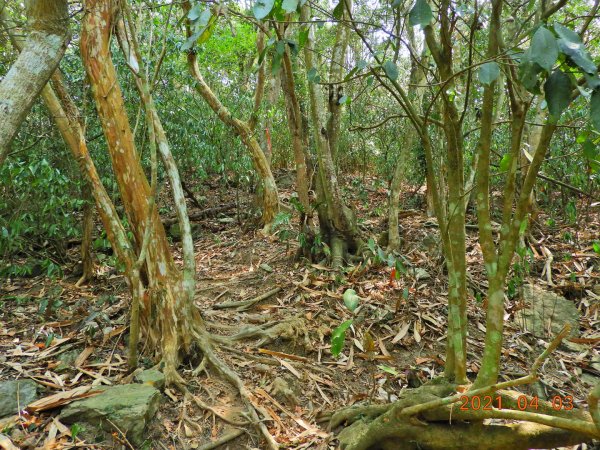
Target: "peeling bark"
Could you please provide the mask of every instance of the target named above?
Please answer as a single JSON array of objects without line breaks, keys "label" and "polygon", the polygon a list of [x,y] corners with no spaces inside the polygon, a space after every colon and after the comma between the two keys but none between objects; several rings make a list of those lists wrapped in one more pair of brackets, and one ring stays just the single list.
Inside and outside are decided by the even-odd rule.
[{"label": "peeling bark", "polygon": [[156,210],[148,203],[152,192],[139,161],[116,73],[110,53],[110,39],[115,20],[116,5],[115,1],[87,0],[85,4],[86,13],[83,19],[80,44],[82,57],[94,96],[98,113],[103,129],[127,217],[134,233],[136,247],[140,252],[147,226],[151,227],[149,243],[145,257],[144,274],[147,281],[140,306],[142,325],[151,347],[157,351],[165,365],[165,374],[170,383],[180,379],[176,371],[182,354],[188,351],[202,321],[197,311],[186,295],[182,277],[175,265],[169,247],[164,228]]}]

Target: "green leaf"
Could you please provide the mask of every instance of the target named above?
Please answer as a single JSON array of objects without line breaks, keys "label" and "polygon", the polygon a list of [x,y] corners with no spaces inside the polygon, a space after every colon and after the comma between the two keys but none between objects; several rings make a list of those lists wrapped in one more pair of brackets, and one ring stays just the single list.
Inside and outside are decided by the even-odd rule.
[{"label": "green leaf", "polygon": [[377,367],[381,370],[394,376],[398,376],[399,374],[397,370],[392,367],[385,365],[378,365]]},{"label": "green leaf", "polygon": [[342,18],[344,11],[344,0],[339,0],[341,1],[337,4],[332,13],[333,17],[339,20],[340,19]]},{"label": "green leaf", "polygon": [[316,68],[314,67],[313,67],[307,71],[307,80],[311,83],[318,83],[320,80],[320,76],[319,76]]},{"label": "green leaf", "polygon": [[296,11],[298,6],[299,0],[283,0],[282,7],[287,13],[291,13]]},{"label": "green leaf", "polygon": [[352,319],[344,322],[333,330],[331,340],[331,350],[332,354],[336,357],[340,354],[344,344],[346,331],[353,323]]},{"label": "green leaf", "polygon": [[560,51],[569,57],[582,71],[592,75],[597,73],[597,68],[586,49],[580,37],[577,33],[558,23],[554,24],[554,29],[559,36],[558,44]]},{"label": "green leaf", "polygon": [[499,77],[500,71],[498,64],[493,61],[492,62],[488,62],[484,64],[479,68],[478,75],[479,79],[482,84],[489,85]]},{"label": "green leaf", "polygon": [[372,75],[368,77],[367,76],[366,84],[367,82],[367,86],[372,86],[374,82],[374,76]]},{"label": "green leaf", "polygon": [[360,297],[359,297],[354,289],[348,289],[344,292],[343,296],[343,300],[345,305],[350,311],[354,311],[357,308],[360,301]]},{"label": "green leaf", "polygon": [[358,69],[358,67],[353,67],[344,78],[344,82],[348,81],[357,71]]},{"label": "green leaf", "polygon": [[584,143],[582,147],[583,149],[583,154],[585,158],[589,161],[590,160],[595,160],[597,157],[596,147],[593,142],[589,139],[587,139]]},{"label": "green leaf", "polygon": [[309,33],[309,29],[304,29],[299,32],[298,39],[299,46],[302,47],[305,45],[308,40]]},{"label": "green leaf", "polygon": [[572,87],[570,78],[560,70],[555,70],[548,78],[544,86],[545,98],[548,105],[548,109],[552,117],[557,120],[565,109],[567,108],[571,100],[571,95]]},{"label": "green leaf", "polygon": [[593,93],[591,97],[590,104],[590,118],[591,122],[596,130],[600,132],[600,89],[596,89]]},{"label": "green leaf", "polygon": [[386,75],[390,80],[395,81],[398,79],[399,73],[398,68],[394,62],[388,60],[383,64],[383,68],[385,72]]},{"label": "green leaf", "polygon": [[338,101],[338,105],[342,105],[348,102],[349,98],[347,95],[343,95]]},{"label": "green leaf", "polygon": [[286,45],[285,41],[281,40],[277,42],[276,47],[276,52],[281,56],[284,54],[285,50],[285,45]]},{"label": "green leaf", "polygon": [[535,33],[533,37],[529,53],[532,61],[538,63],[543,68],[550,72],[558,57],[559,51],[556,39],[553,33],[541,25]]},{"label": "green leaf", "polygon": [[595,241],[592,245],[592,247],[595,252],[600,255],[600,241]]},{"label": "green leaf", "polygon": [[540,94],[539,84],[539,80],[538,75],[544,70],[541,66],[525,57],[519,65],[519,78],[524,87],[531,93],[536,94]]},{"label": "green leaf", "polygon": [[272,10],[275,2],[275,0],[257,0],[252,9],[253,14],[257,20],[261,20],[268,16]]},{"label": "green leaf", "polygon": [[194,21],[199,18],[202,12],[202,3],[198,3],[191,8],[187,15],[187,17],[190,21]]},{"label": "green leaf", "polygon": [[506,153],[502,158],[500,162],[500,170],[504,172],[508,171],[510,166],[511,160],[511,155],[508,153]]},{"label": "green leaf", "polygon": [[278,53],[273,54],[271,70],[272,75],[276,75],[279,71],[281,69],[282,55]]},{"label": "green leaf", "polygon": [[433,20],[433,14],[431,8],[426,0],[416,0],[415,4],[409,13],[409,23],[412,27],[419,25],[422,27],[429,25]]}]

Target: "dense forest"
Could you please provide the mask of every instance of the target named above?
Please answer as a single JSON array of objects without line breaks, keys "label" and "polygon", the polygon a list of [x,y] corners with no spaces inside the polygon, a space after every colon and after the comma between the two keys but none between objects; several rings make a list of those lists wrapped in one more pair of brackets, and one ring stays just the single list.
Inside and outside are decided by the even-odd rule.
[{"label": "dense forest", "polygon": [[0,449],[118,448],[123,449],[463,449],[598,448],[600,433],[600,0],[334,0],[0,0]]}]

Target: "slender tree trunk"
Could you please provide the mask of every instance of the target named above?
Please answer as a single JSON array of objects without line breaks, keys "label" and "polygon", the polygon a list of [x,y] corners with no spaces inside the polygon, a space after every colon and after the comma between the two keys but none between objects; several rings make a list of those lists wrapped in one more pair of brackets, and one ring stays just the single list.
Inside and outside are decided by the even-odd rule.
[{"label": "slender tree trunk", "polygon": [[92,245],[94,218],[94,208],[92,190],[91,186],[88,181],[85,173],[81,171],[82,183],[82,198],[85,202],[83,210],[82,227],[81,257],[82,261],[82,274],[76,285],[79,286],[93,278],[93,270],[94,268],[92,251]]},{"label": "slender tree trunk", "polygon": [[[404,140],[394,172],[391,185],[390,192],[388,215],[388,250],[397,252],[400,248],[400,241],[398,217],[399,211],[399,201],[401,193],[402,182],[405,178],[407,171],[407,165],[410,153],[412,152],[418,138],[417,132],[411,124],[409,124],[404,136]],[[420,111],[424,93],[424,88],[420,87],[425,80],[425,74],[422,68],[425,60],[424,56],[418,61],[412,60],[410,77],[409,81],[411,86],[416,86],[409,94],[410,101],[416,106],[418,112]],[[410,42],[413,49],[416,47],[414,32],[411,27],[407,29]],[[401,43],[398,41],[398,49]]]},{"label": "slender tree trunk", "polygon": [[306,145],[307,141],[304,134],[300,104],[297,96],[292,63],[288,46],[287,45],[283,56],[283,68],[281,76],[282,85],[285,99],[288,124],[292,138],[292,143],[296,169],[296,190],[303,209],[301,220],[301,226],[312,218],[312,212],[309,197],[309,183],[307,169],[308,150]]},{"label": "slender tree trunk", "polygon": [[[322,205],[319,211],[319,219],[322,237],[330,244],[332,266],[337,269],[342,265],[344,254],[349,250],[359,248],[359,241],[358,230],[353,213],[344,203],[341,194],[335,166],[333,151],[333,145],[337,145],[339,133],[339,115],[341,111],[337,104],[339,99],[329,102],[330,106],[335,103],[334,108],[330,109],[326,127],[323,119],[324,109],[322,96],[314,82],[308,81],[308,90],[315,143],[317,151],[318,172],[317,189],[319,200]],[[333,55],[336,65],[331,77],[336,81],[341,74],[336,67],[343,64],[346,51],[343,47],[347,47],[347,38],[346,33],[336,33],[337,39]],[[307,72],[315,66],[313,60],[313,50],[314,34],[311,28],[308,40],[304,48],[305,63]],[[302,21],[308,19],[308,8],[305,4],[302,10]],[[345,18],[351,6],[350,0],[346,0]],[[341,91],[336,91],[339,96]],[[332,68],[334,63],[332,59]]]},{"label": "slender tree trunk", "polygon": [[26,2],[27,8],[29,34],[25,41],[23,48],[19,56],[6,75],[0,83],[0,166],[4,163],[12,141],[34,102],[58,65],[62,58],[70,38],[69,27],[68,0],[31,0]]}]

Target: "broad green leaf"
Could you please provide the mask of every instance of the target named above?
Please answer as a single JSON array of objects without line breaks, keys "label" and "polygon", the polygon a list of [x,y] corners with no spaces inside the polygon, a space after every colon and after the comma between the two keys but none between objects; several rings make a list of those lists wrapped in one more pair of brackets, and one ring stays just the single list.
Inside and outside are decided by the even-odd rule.
[{"label": "broad green leaf", "polygon": [[409,13],[409,25],[414,26],[420,25],[422,27],[429,25],[433,20],[433,14],[431,8],[426,0],[416,0],[415,4]]},{"label": "broad green leaf", "polygon": [[272,75],[276,75],[279,71],[281,69],[282,55],[283,54],[277,53],[273,54],[271,70]]},{"label": "broad green leaf", "polygon": [[500,71],[498,64],[493,61],[492,62],[488,62],[484,64],[479,68],[478,75],[480,82],[486,85],[489,85],[499,77]]},{"label": "broad green leaf", "polygon": [[600,241],[595,241],[592,245],[592,247],[595,252],[600,255]]},{"label": "broad green leaf", "polygon": [[600,88],[600,77],[596,74],[590,75],[584,72],[584,76],[586,80],[587,87],[588,87],[593,90],[599,88]]},{"label": "broad green leaf", "polygon": [[339,20],[340,19],[342,18],[344,10],[344,0],[340,0],[336,7],[334,9],[332,13],[333,17]]},{"label": "broad green leaf", "polygon": [[199,18],[202,12],[202,6],[204,6],[200,3],[198,3],[192,7],[189,11],[187,15],[187,17],[190,21],[194,21]]},{"label": "broad green leaf", "polygon": [[300,31],[298,37],[298,42],[300,47],[303,47],[306,43],[308,41],[309,31],[308,29],[304,29]]},{"label": "broad green leaf", "polygon": [[399,74],[398,68],[394,62],[388,60],[383,64],[383,68],[387,77],[393,81],[397,81]]},{"label": "broad green leaf", "polygon": [[341,105],[342,105],[348,102],[349,101],[349,97],[346,95],[344,95],[338,100],[338,104]]},{"label": "broad green leaf", "polygon": [[533,36],[529,53],[532,61],[538,63],[543,68],[550,72],[558,57],[559,52],[557,43],[554,34],[543,26],[540,26]]},{"label": "broad green leaf", "polygon": [[352,319],[344,322],[333,330],[331,340],[331,350],[332,354],[336,357],[340,354],[344,344],[346,331],[353,323]]},{"label": "broad green leaf", "polygon": [[368,86],[372,86],[374,82],[374,76],[372,75],[368,77],[367,78],[366,82]]},{"label": "broad green leaf", "polygon": [[353,67],[344,78],[344,81],[347,81],[357,72],[358,68],[359,67]]},{"label": "broad green leaf", "polygon": [[307,71],[307,80],[312,83],[317,83],[320,81],[320,77],[317,72],[317,68],[313,67]]},{"label": "broad green leaf", "polygon": [[554,29],[560,37],[558,44],[560,51],[566,55],[584,72],[591,74],[597,74],[597,68],[586,49],[579,35],[568,28],[556,23],[554,25]]},{"label": "broad green leaf", "polygon": [[394,376],[398,376],[399,374],[397,370],[392,367],[385,365],[378,365],[377,367],[381,370]]},{"label": "broad green leaf", "polygon": [[354,311],[357,308],[360,301],[360,297],[359,297],[354,289],[348,289],[344,292],[343,296],[343,300],[345,305],[350,311]]},{"label": "broad green leaf", "polygon": [[360,71],[367,67],[368,63],[364,60],[360,60],[357,64],[356,68]]},{"label": "broad green leaf", "polygon": [[201,27],[205,27],[209,22],[210,17],[211,18],[212,14],[209,8],[206,8],[201,14],[199,18],[199,20],[197,20],[196,25],[198,26],[198,30]]},{"label": "broad green leaf", "polygon": [[592,141],[588,139],[584,142],[583,146],[583,153],[584,157],[588,160],[595,160],[597,157],[596,147]]},{"label": "broad green leaf", "polygon": [[572,87],[570,78],[560,70],[555,70],[548,78],[544,86],[545,97],[548,107],[549,112],[554,119],[558,120],[563,111],[567,108],[571,100],[571,95]]},{"label": "broad green leaf", "polygon": [[275,0],[257,0],[252,9],[254,15],[256,19],[261,20],[268,16],[272,10],[275,2]]},{"label": "broad green leaf", "polygon": [[282,7],[287,13],[291,13],[296,11],[298,6],[299,0],[283,0]]},{"label": "broad green leaf", "polygon": [[540,94],[539,83],[539,79],[538,75],[544,70],[537,63],[532,61],[525,57],[519,65],[519,78],[524,87],[530,92],[536,94]]},{"label": "broad green leaf", "polygon": [[591,122],[596,130],[600,132],[600,89],[596,89],[593,93],[591,97],[590,104],[590,118]]},{"label": "broad green leaf", "polygon": [[499,165],[500,166],[500,170],[504,172],[508,171],[510,166],[511,160],[511,155],[508,153],[506,153],[502,158]]},{"label": "broad green leaf", "polygon": [[276,47],[276,53],[280,55],[281,56],[284,54],[285,50],[285,45],[286,45],[285,41],[281,40],[277,42]]}]

